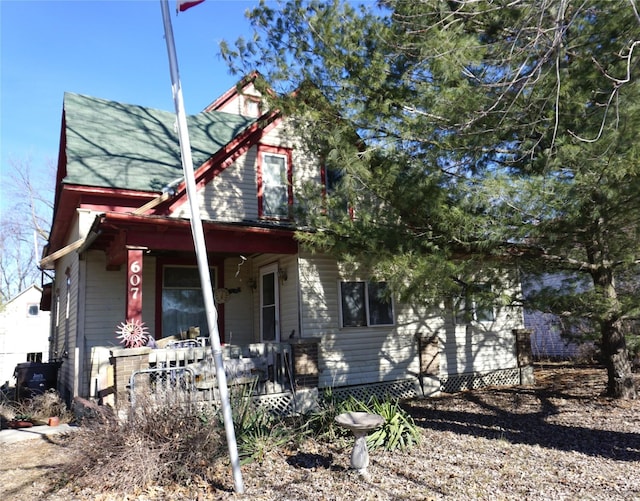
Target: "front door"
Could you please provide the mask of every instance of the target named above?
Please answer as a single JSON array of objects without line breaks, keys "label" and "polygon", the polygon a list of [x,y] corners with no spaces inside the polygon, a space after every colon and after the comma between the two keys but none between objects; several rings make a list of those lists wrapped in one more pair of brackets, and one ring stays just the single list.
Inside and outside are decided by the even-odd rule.
[{"label": "front door", "polygon": [[278,269],[277,263],[260,268],[260,307],[261,311],[260,322],[261,341],[266,342],[280,342],[279,309]]}]

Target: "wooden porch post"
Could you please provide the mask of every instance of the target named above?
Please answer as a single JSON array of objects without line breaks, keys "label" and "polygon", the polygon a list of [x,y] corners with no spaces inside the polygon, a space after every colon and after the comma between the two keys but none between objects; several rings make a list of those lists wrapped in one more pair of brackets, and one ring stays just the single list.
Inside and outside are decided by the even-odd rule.
[{"label": "wooden porch post", "polygon": [[126,304],[126,321],[130,321],[142,322],[142,282],[143,260],[143,250],[138,248],[127,248],[127,281]]}]

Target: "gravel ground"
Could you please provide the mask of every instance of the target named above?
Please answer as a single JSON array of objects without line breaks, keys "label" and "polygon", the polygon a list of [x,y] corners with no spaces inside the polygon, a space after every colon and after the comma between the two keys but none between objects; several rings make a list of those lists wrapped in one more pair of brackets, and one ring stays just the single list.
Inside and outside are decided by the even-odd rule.
[{"label": "gravel ground", "polygon": [[279,449],[268,456],[264,462],[242,466],[245,495],[234,494],[230,469],[222,463],[211,467],[219,470],[220,485],[197,485],[156,488],[126,496],[111,494],[107,485],[104,492],[80,492],[68,486],[51,494],[50,489],[61,463],[68,459],[63,437],[10,445],[5,448],[0,466],[0,500],[47,499],[51,501],[70,500],[250,499],[255,500],[512,500],[640,500],[640,401],[617,401],[603,397],[606,375],[603,369],[548,365],[536,368],[536,385],[516,388],[491,388],[408,402],[404,405],[421,429],[421,445],[406,452],[372,451],[368,474],[365,478],[349,468],[350,447],[339,447],[308,440],[296,450]]}]

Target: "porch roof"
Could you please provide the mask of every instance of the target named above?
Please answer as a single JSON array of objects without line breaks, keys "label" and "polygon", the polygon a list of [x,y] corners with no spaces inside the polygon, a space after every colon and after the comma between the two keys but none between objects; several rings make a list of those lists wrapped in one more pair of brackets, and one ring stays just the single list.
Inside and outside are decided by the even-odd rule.
[{"label": "porch roof", "polygon": [[[173,218],[161,216],[149,216],[109,212],[97,216],[86,240],[79,252],[90,248],[104,250],[107,256],[107,267],[117,267],[125,262],[127,247],[145,248],[152,252],[170,251],[177,252],[195,252],[189,219]],[[294,254],[298,251],[298,244],[295,238],[295,228],[291,227],[274,226],[263,222],[250,222],[234,223],[210,221],[202,221],[207,249],[211,253],[244,253],[248,254],[259,253]]]}]

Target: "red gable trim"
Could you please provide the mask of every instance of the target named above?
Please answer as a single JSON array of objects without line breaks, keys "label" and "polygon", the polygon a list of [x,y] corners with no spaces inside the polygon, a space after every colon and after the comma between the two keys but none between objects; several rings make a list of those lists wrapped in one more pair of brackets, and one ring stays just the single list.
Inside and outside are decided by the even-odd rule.
[{"label": "red gable trim", "polygon": [[224,107],[227,103],[240,94],[239,89],[243,90],[256,80],[256,78],[260,76],[259,72],[254,71],[244,78],[235,86],[226,91],[223,95],[219,97],[204,109],[205,112],[212,111],[216,111]]},{"label": "red gable trim", "polygon": [[[282,122],[282,115],[277,111],[268,113],[254,123],[233,140],[217,152],[197,169],[194,174],[197,188],[201,189],[227,168],[232,165],[234,161],[244,154],[253,146],[259,143],[262,137]],[[176,196],[169,202],[159,205],[153,213],[167,215],[175,212],[182,206],[187,203],[186,185],[183,181],[178,187]]]}]

